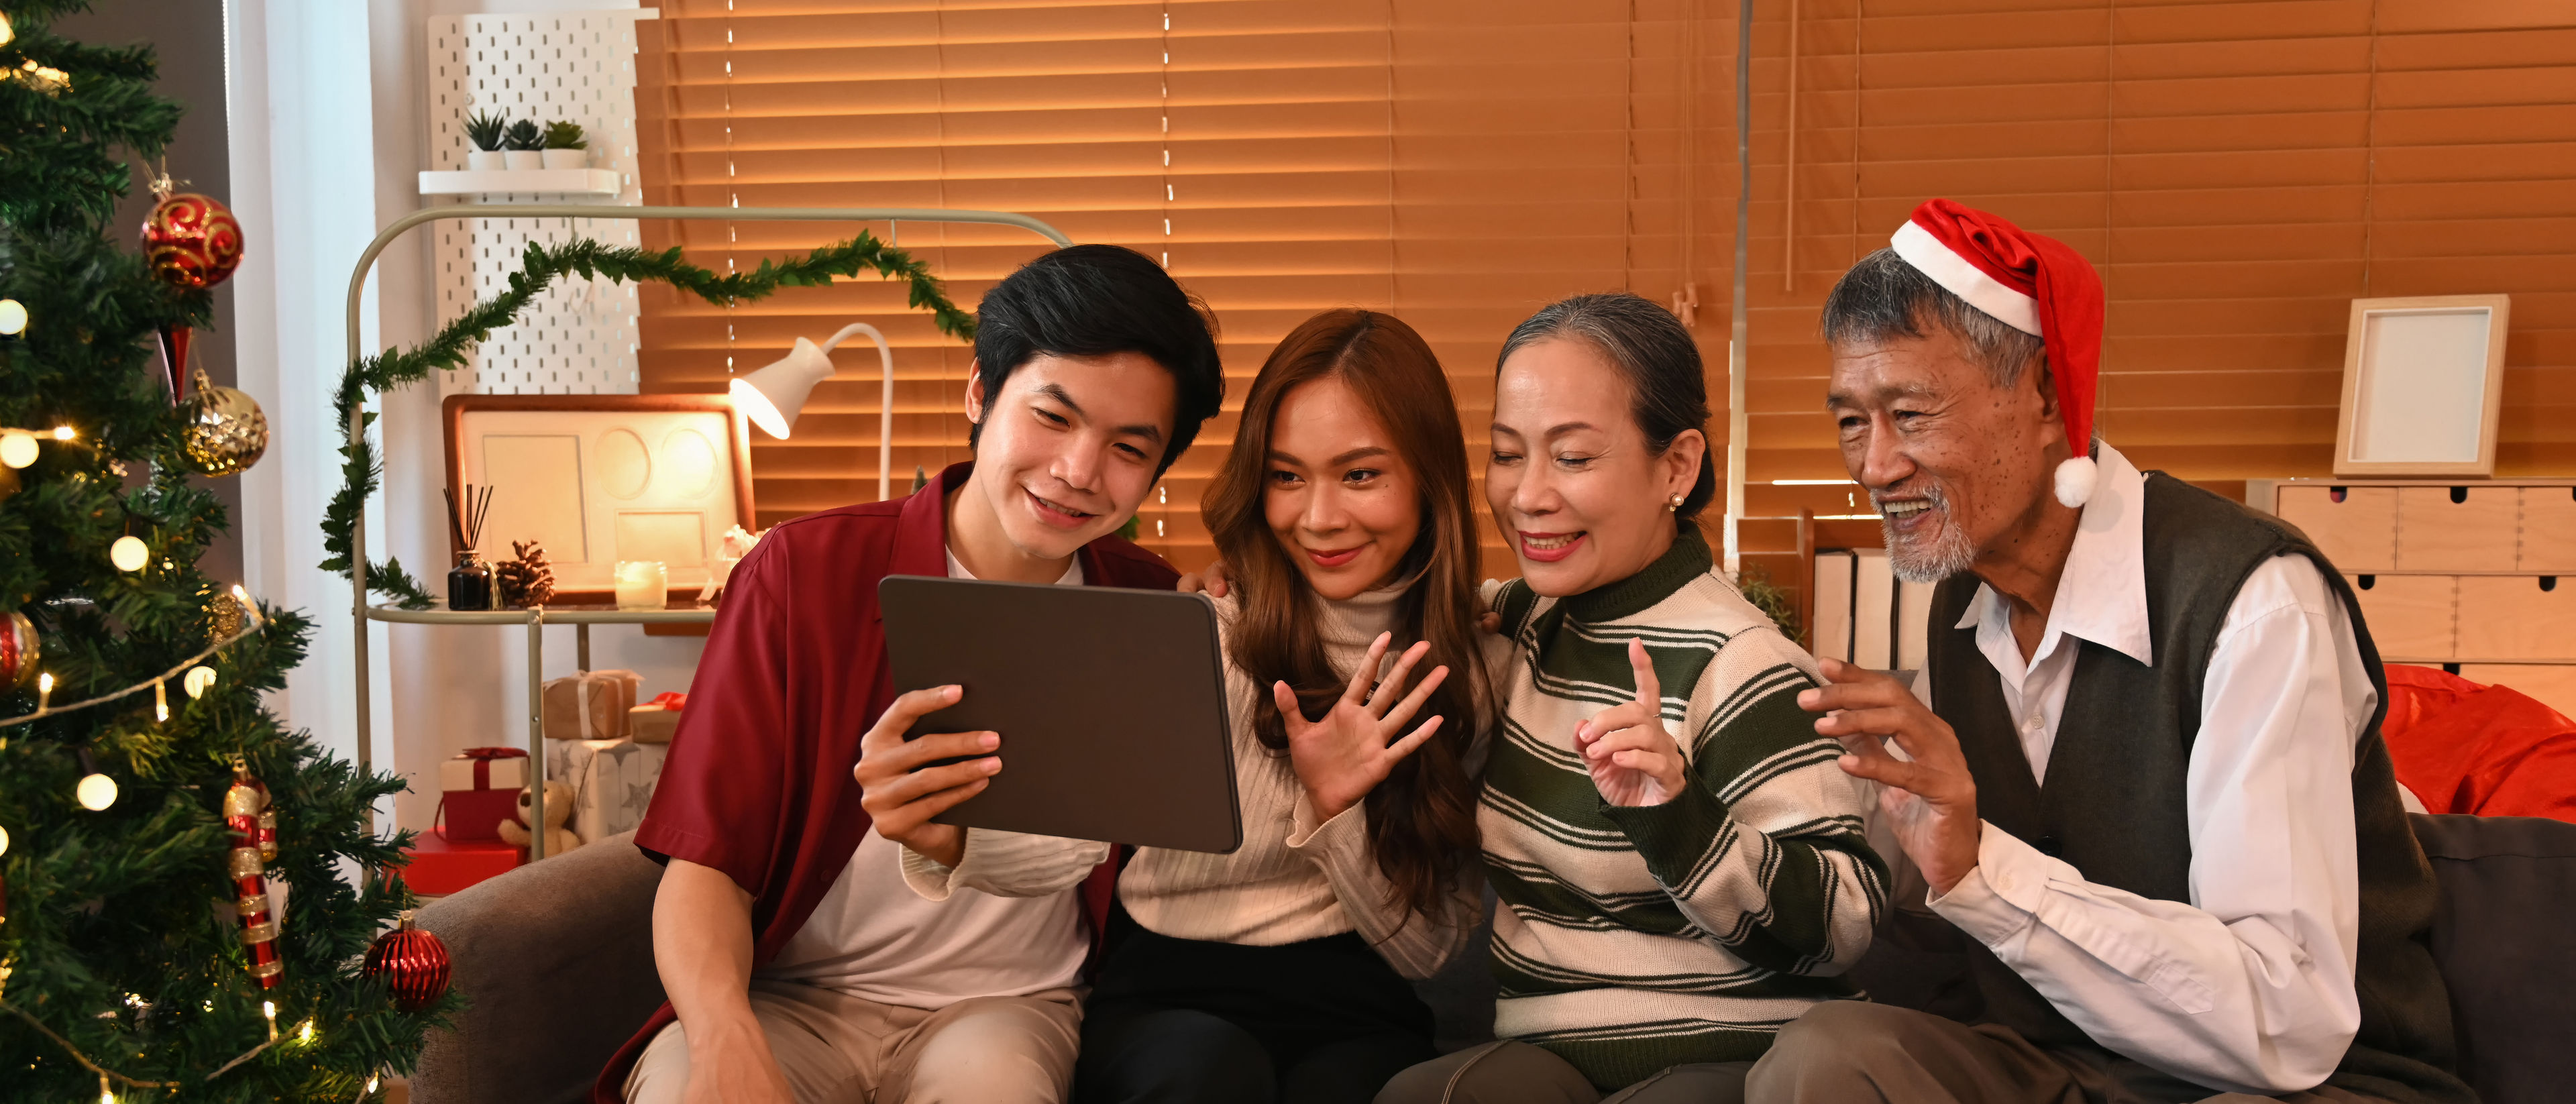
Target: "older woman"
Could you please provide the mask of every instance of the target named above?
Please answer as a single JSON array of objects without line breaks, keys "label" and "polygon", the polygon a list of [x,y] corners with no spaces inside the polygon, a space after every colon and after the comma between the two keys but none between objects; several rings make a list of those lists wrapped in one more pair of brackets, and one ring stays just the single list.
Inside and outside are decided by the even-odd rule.
[{"label": "older woman", "polygon": [[1518,658],[1497,680],[1507,714],[1485,777],[1479,821],[1488,873],[1502,903],[1493,921],[1499,1041],[1417,1066],[1390,1082],[1379,1104],[1443,1101],[1711,1101],[1737,1098],[1745,1068],[1809,1005],[1848,993],[1834,978],[1864,952],[1884,897],[1885,868],[1863,840],[1864,789],[1836,766],[1841,745],[1818,734],[1796,695],[1817,683],[1812,660],[1718,574],[1693,519],[1715,492],[1701,361],[1692,338],[1666,311],[1632,294],[1578,295],[1542,310],[1515,329],[1500,355],[1486,496],[1525,577],[1488,591]]}]

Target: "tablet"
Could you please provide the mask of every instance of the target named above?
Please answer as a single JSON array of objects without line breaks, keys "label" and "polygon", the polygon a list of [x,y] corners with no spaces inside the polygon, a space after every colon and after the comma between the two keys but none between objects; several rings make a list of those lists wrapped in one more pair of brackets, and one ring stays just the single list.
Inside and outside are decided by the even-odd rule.
[{"label": "tablet", "polygon": [[914,734],[991,730],[1000,733],[1003,768],[986,790],[935,818],[936,823],[1215,853],[1233,852],[1242,836],[1215,608],[1204,595],[1104,587],[1025,584],[900,575],[882,579],[879,596],[894,687],[900,692],[954,683],[964,688],[960,703],[916,722]]}]

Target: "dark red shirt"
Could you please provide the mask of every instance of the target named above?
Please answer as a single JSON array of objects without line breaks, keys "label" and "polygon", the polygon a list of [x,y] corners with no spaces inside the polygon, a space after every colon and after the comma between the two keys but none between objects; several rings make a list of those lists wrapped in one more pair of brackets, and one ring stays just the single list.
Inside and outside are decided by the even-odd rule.
[{"label": "dark red shirt", "polygon": [[[808,919],[846,866],[870,826],[853,773],[863,736],[894,697],[876,586],[887,574],[946,576],[945,498],[968,478],[970,463],[948,467],[930,487],[903,499],[847,506],[798,518],[774,527],[732,572],[652,801],[636,835],[637,846],[658,860],[682,859],[722,871],[751,893],[755,967],[768,963]],[[1169,591],[1178,575],[1163,559],[1117,537],[1103,537],[1078,551],[1085,584]],[[625,1077],[647,1042],[676,1016],[666,1002],[604,1069],[593,1090],[598,1104],[622,1104]],[[1105,868],[1083,890],[1097,937],[1114,876]]]}]

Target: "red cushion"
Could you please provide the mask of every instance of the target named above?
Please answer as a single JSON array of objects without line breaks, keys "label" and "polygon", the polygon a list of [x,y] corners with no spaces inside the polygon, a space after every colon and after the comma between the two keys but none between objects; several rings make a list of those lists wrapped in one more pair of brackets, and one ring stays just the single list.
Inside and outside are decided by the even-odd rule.
[{"label": "red cushion", "polygon": [[2433,668],[2391,664],[2385,668],[2391,702],[2382,729],[2398,777],[2433,813],[2546,817],[2576,822],[2576,721],[2505,685],[2486,686]]}]

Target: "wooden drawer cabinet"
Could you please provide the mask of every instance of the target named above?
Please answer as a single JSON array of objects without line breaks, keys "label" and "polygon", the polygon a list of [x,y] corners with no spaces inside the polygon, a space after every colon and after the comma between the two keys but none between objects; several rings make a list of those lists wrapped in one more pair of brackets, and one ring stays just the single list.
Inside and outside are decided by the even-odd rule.
[{"label": "wooden drawer cabinet", "polygon": [[2444,661],[2455,655],[2459,579],[2449,576],[2385,574],[2351,578],[2365,622],[2381,656],[2388,661]]},{"label": "wooden drawer cabinet", "polygon": [[2481,481],[2316,479],[2248,481],[2247,503],[2299,526],[2351,582],[2377,649],[2386,662],[2452,666],[2475,681],[2507,684],[2576,716],[2576,479],[2510,479]]},{"label": "wooden drawer cabinet", "polygon": [[2508,665],[2462,664],[2457,674],[2480,684],[2508,686],[2566,715],[2576,716],[2576,665]]},{"label": "wooden drawer cabinet", "polygon": [[2517,532],[2521,487],[2465,487],[2453,485],[2397,488],[2396,569],[2402,571],[2475,572],[2516,570]]},{"label": "wooden drawer cabinet", "polygon": [[2576,577],[2563,579],[2547,576],[2471,576],[2458,578],[2457,657],[2482,660],[2576,660]]},{"label": "wooden drawer cabinet", "polygon": [[2398,487],[2346,487],[2339,496],[2329,485],[2297,485],[2280,487],[2276,514],[2304,532],[2337,568],[2349,573],[2383,572],[2396,568],[2396,535],[2398,528]]},{"label": "wooden drawer cabinet", "polygon": [[2576,574],[2576,487],[2528,486],[2519,488],[2519,530],[2517,570],[2528,572]]}]

